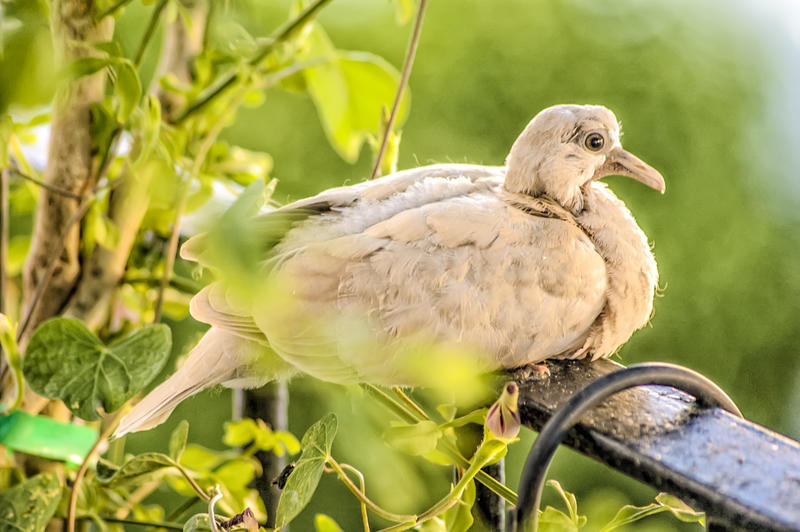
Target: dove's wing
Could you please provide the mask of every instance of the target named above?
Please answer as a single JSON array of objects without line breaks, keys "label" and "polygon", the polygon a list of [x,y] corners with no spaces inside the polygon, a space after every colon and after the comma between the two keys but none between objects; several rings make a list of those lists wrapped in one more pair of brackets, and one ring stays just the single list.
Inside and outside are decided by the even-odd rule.
[{"label": "dove's wing", "polygon": [[500,180],[492,178],[470,180],[427,177],[379,200],[362,200],[310,219],[291,231],[276,249],[275,268],[289,280],[296,305],[294,311],[280,316],[268,309],[254,309],[254,319],[278,354],[300,370],[325,380],[365,380],[387,384],[415,384],[404,380],[402,362],[394,352],[376,356],[374,349],[354,349],[364,334],[358,327],[377,329],[386,340],[432,334],[435,338],[464,343],[484,351],[486,368],[520,365],[571,352],[580,343],[604,306],[607,268],[588,237],[575,225],[553,218],[533,215],[505,201]]}]

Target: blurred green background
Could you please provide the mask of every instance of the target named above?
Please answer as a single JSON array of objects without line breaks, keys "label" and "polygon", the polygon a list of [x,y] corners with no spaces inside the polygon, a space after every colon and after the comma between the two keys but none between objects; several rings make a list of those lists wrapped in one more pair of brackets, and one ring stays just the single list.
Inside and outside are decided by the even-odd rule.
[{"label": "blurred green background", "polygon": [[[600,2],[585,0],[509,0],[502,2],[439,0],[430,4],[411,81],[411,110],[403,131],[399,168],[440,162],[468,162],[499,165],[519,131],[539,109],[557,103],[589,103],[607,105],[623,123],[625,147],[660,170],[668,181],[664,197],[627,179],[607,179],[653,242],[662,281],[652,326],[639,331],[620,351],[621,363],[657,360],[680,363],[700,371],[724,387],[750,419],[795,438],[800,438],[800,234],[800,155],[796,125],[800,116],[800,66],[800,8],[790,0],[765,6],[753,1],[627,0]],[[299,435],[326,411],[338,411],[341,426],[333,454],[363,470],[374,499],[397,511],[413,511],[445,491],[451,475],[447,469],[424,465],[386,449],[379,440],[385,417],[369,409],[356,391],[299,378],[291,384],[291,430]],[[368,174],[372,158],[367,148],[356,165],[344,163],[327,143],[311,100],[305,95],[274,89],[259,108],[240,113],[224,135],[230,142],[272,154],[280,201],[295,199],[336,185],[359,182]],[[336,0],[319,17],[338,48],[376,52],[400,68],[411,24],[397,25],[393,3],[386,0]],[[0,108],[43,105],[51,98],[51,70],[46,22],[31,16],[22,28],[5,29],[5,56],[0,74]],[[550,473],[577,496],[582,512],[612,515],[625,501],[646,505],[654,492],[573,453],[562,450]],[[163,448],[165,437],[182,417],[191,422],[190,440],[220,448],[221,425],[230,415],[230,392],[214,390],[184,402],[164,427],[129,438],[130,451]],[[317,510],[331,515],[347,530],[359,529],[358,505],[334,479],[325,478],[321,490],[294,530],[310,530],[310,519]],[[253,35],[264,36],[285,19],[288,1],[231,0],[229,13]],[[150,8],[135,5],[117,23],[118,40],[130,50],[139,37]],[[533,435],[527,432],[508,458],[508,479],[513,486]],[[176,325],[176,353],[183,352],[201,328],[188,321]],[[635,530],[685,530],[690,527],[664,518],[637,524]]]}]

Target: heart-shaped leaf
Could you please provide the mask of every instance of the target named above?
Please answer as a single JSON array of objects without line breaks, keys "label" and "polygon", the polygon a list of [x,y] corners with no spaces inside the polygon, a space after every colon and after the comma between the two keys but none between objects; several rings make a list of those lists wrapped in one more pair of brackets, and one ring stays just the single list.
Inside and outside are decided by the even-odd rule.
[{"label": "heart-shaped leaf", "polygon": [[306,432],[301,441],[302,453],[293,470],[287,480],[281,495],[276,512],[276,523],[279,528],[287,524],[298,515],[308,503],[316,489],[323,471],[323,467],[330,454],[332,445],[337,429],[337,419],[333,413],[327,415],[310,427]]},{"label": "heart-shaped leaf", "polygon": [[101,483],[113,485],[119,485],[128,482],[140,479],[140,477],[151,474],[168,467],[178,467],[175,461],[167,455],[160,453],[151,452],[137,455],[127,461],[118,469],[114,469],[105,467],[97,469],[97,478]]},{"label": "heart-shaped leaf", "polygon": [[61,486],[55,472],[36,476],[0,493],[0,530],[6,530],[22,532],[37,532],[45,529],[47,523],[56,511],[61,494]]},{"label": "heart-shaped leaf", "polygon": [[97,410],[101,405],[107,414],[116,411],[129,399],[144,388],[160,371],[166,362],[171,349],[171,336],[169,328],[164,325],[155,325],[144,328],[129,336],[106,346],[78,320],[67,318],[56,318],[41,325],[31,338],[25,354],[23,369],[26,378],[32,389],[43,396],[62,400],[73,413],[84,420],[92,421],[100,418]]}]

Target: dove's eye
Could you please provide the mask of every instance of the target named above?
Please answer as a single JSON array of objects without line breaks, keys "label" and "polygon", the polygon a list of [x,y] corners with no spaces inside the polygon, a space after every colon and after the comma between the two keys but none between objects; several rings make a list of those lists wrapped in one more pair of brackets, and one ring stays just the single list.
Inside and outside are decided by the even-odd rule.
[{"label": "dove's eye", "polygon": [[587,149],[595,152],[601,150],[603,147],[605,142],[603,137],[600,133],[594,132],[587,135],[584,141],[584,144]]}]

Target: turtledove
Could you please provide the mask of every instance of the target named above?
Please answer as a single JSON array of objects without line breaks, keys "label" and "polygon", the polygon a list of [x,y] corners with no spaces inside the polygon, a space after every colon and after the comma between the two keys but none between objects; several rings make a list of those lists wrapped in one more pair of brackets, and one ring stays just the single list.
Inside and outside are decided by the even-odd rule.
[{"label": "turtledove", "polygon": [[[209,386],[254,387],[301,372],[338,383],[368,382],[385,385],[416,385],[415,377],[404,365],[410,347],[403,339],[432,340],[468,347],[469,362],[486,371],[538,363],[549,358],[607,358],[650,319],[658,274],[649,242],[624,204],[598,179],[611,174],[628,176],[663,193],[666,183],[657,171],[623,149],[615,115],[603,106],[557,105],[537,113],[515,141],[503,167],[456,164],[440,164],[403,171],[361,184],[334,188],[256,217],[255,226],[269,228],[279,220],[288,221],[289,229],[265,247],[263,261],[268,274],[280,277],[292,297],[277,310],[268,296],[243,300],[222,280],[208,285],[191,300],[191,314],[211,326],[180,369],[137,404],[121,423],[115,436],[152,427],[163,422],[180,401]],[[202,234],[183,245],[183,257],[203,262],[207,242]]]}]

